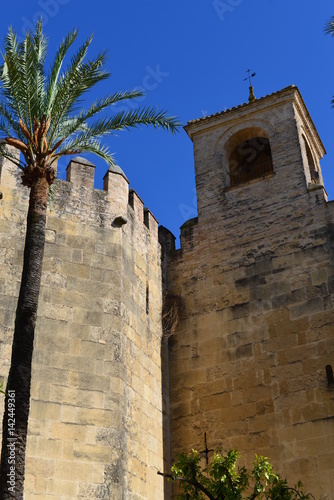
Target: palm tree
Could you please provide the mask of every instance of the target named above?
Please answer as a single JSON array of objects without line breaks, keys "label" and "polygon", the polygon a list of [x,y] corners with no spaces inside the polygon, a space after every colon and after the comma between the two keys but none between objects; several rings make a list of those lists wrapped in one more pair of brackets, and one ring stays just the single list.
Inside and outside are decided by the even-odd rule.
[{"label": "palm tree", "polygon": [[[105,54],[101,53],[92,60],[85,60],[88,49],[92,41],[92,36],[82,45],[72,58],[66,70],[61,72],[65,56],[78,35],[76,29],[69,33],[58,48],[49,74],[44,70],[47,50],[47,40],[43,33],[41,20],[36,24],[34,33],[27,32],[24,41],[19,43],[16,35],[11,28],[4,41],[3,64],[0,70],[1,91],[0,110],[0,135],[4,138],[5,146],[0,146],[0,154],[15,164],[22,172],[22,183],[30,189],[22,278],[16,313],[11,362],[6,392],[0,474],[0,499],[23,498],[23,489],[25,469],[25,453],[30,399],[31,365],[45,238],[46,212],[49,189],[55,178],[54,164],[61,156],[82,153],[93,153],[104,159],[109,165],[113,165],[113,156],[101,142],[102,137],[114,131],[142,125],[151,125],[173,132],[177,130],[178,124],[176,119],[152,108],[143,108],[133,111],[116,113],[107,118],[102,112],[119,101],[136,98],[143,94],[139,91],[118,92],[95,101],[86,111],[77,111],[78,106],[87,91],[109,76],[105,69]],[[10,415],[9,397],[15,390],[15,428],[15,492],[9,490],[7,481],[10,467],[8,442],[11,442],[12,430],[8,424]],[[6,145],[18,150],[21,156],[14,155]]]}]

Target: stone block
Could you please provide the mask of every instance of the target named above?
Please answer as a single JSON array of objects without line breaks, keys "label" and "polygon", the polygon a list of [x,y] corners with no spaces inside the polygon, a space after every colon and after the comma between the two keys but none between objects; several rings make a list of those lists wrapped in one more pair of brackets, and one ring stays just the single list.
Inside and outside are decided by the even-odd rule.
[{"label": "stone block", "polygon": [[47,490],[48,496],[54,496],[54,498],[60,497],[67,498],[78,498],[78,482],[69,480],[66,481],[58,479],[56,480],[52,480],[48,482]]},{"label": "stone block", "polygon": [[80,279],[85,280],[89,279],[90,275],[90,267],[86,265],[82,264],[78,264],[72,261],[71,263],[69,262],[64,262],[62,265],[62,273],[67,276],[74,276]]},{"label": "stone block", "polygon": [[73,441],[85,442],[86,435],[87,431],[85,425],[78,425],[74,423],[53,422],[51,426],[51,435],[53,439],[58,439],[64,441],[68,440]]},{"label": "stone block", "polygon": [[77,384],[80,389],[93,390],[97,390],[105,392],[109,392],[110,388],[110,381],[109,377],[97,375],[93,373],[79,373],[78,378],[78,382]]},{"label": "stone block", "polygon": [[310,316],[314,314],[324,310],[324,307],[323,302],[321,298],[316,298],[303,303],[304,304],[297,305],[291,308],[291,319],[294,319],[299,318],[305,316]]},{"label": "stone block", "polygon": [[221,408],[225,408],[231,406],[231,397],[230,393],[226,392],[227,393],[215,394],[214,394],[210,396],[204,397],[203,396],[199,402],[200,411],[213,410]]},{"label": "stone block", "polygon": [[45,234],[45,242],[51,244],[55,243],[56,239],[56,232],[54,230],[46,229]]},{"label": "stone block", "polygon": [[61,416],[62,410],[62,404],[56,404],[48,402],[33,400],[32,398],[31,403],[30,412],[32,417],[40,420],[59,421]]},{"label": "stone block", "polygon": [[55,459],[48,459],[37,457],[39,458],[33,457],[26,457],[26,466],[27,470],[30,470],[34,472],[34,476],[43,478],[44,477],[50,478],[55,477],[56,463]]},{"label": "stone block", "polygon": [[105,353],[107,349],[106,344],[98,342],[86,341],[82,341],[81,346],[81,353],[80,353],[82,357],[92,357],[96,359],[106,359]]},{"label": "stone block", "polygon": [[79,424],[86,425],[94,425],[98,427],[105,427],[107,428],[112,426],[113,416],[111,411],[107,409],[85,408],[77,408],[75,421]]},{"label": "stone block", "polygon": [[86,462],[78,461],[67,461],[63,460],[63,461],[57,463],[55,473],[55,479],[70,481],[83,482],[85,483],[90,482],[94,483],[94,476],[96,472],[97,466],[102,472],[103,468],[103,464],[90,464]]},{"label": "stone block", "polygon": [[109,463],[111,456],[111,451],[109,446],[94,445],[75,442],[74,445],[74,455],[75,459],[79,459],[83,462],[88,462]]}]

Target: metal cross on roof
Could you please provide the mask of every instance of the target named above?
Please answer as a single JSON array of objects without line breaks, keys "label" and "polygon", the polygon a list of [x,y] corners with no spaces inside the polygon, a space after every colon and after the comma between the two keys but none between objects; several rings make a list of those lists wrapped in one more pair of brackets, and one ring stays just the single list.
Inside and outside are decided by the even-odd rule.
[{"label": "metal cross on roof", "polygon": [[251,73],[251,69],[249,69],[245,72],[249,74],[248,75],[245,79],[244,77],[244,81],[249,80],[249,96],[248,101],[251,103],[255,101],[256,100],[254,92],[254,89],[252,85],[252,80],[251,80],[256,74],[255,72]]},{"label": "metal cross on roof", "polygon": [[251,75],[251,69],[245,70],[247,71],[245,72],[249,74],[248,75],[245,79],[244,77],[244,81],[249,80],[249,85],[252,86],[252,82],[251,80],[255,75],[256,77],[256,73],[254,71]]}]

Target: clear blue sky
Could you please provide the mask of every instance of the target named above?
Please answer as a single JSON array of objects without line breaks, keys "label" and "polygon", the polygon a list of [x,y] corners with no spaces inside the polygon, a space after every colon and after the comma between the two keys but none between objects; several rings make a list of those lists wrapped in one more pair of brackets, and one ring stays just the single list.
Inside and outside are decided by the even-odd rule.
[{"label": "clear blue sky", "polygon": [[[95,32],[92,53],[106,49],[109,55],[108,68],[112,73],[111,79],[96,89],[92,98],[114,91],[142,87],[146,88],[147,94],[141,104],[156,105],[179,117],[183,124],[189,120],[220,111],[245,102],[248,96],[248,85],[243,80],[246,68],[251,67],[257,74],[254,80],[255,95],[261,97],[291,84],[298,86],[327,150],[322,166],[326,186],[330,199],[334,199],[334,175],[332,165],[334,158],[334,111],[331,107],[331,100],[334,93],[334,39],[323,33],[323,25],[334,13],[333,0],[321,0],[318,5],[312,0],[173,0],[166,2],[156,0],[93,0],[14,0],[1,3],[0,31],[2,40],[11,24],[20,37],[42,14],[52,54],[65,34],[74,26],[79,29],[81,41]],[[176,137],[161,131],[143,129],[122,133],[110,138],[110,147],[134,188],[161,223],[179,236],[179,228],[186,219],[196,215],[194,175],[192,143],[182,128]],[[102,178],[107,168],[104,163],[96,160],[96,187],[102,187]]]}]

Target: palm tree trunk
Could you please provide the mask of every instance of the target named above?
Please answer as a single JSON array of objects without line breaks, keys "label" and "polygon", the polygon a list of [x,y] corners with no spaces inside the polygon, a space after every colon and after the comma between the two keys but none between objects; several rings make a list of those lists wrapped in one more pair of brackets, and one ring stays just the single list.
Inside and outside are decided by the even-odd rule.
[{"label": "palm tree trunk", "polygon": [[31,188],[30,194],[22,276],[17,308],[13,341],[11,363],[6,391],[0,471],[0,500],[15,499],[23,499],[25,468],[25,456],[30,399],[31,370],[34,336],[40,287],[45,239],[46,212],[48,197],[48,182],[44,176],[36,179]]}]

